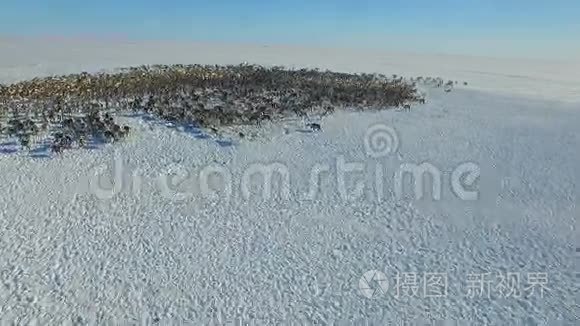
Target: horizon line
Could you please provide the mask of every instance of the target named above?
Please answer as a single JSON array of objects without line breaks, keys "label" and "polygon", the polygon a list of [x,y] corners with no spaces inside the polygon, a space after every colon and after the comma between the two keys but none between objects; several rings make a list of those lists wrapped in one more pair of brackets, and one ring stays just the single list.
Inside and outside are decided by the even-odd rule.
[{"label": "horizon line", "polygon": [[69,42],[90,43],[113,42],[113,44],[134,44],[161,43],[185,45],[192,45],[237,46],[243,46],[259,48],[300,48],[314,50],[345,50],[357,52],[366,51],[372,51],[376,53],[394,54],[418,56],[455,57],[481,59],[514,60],[523,60],[550,63],[579,63],[580,61],[575,61],[571,58],[530,57],[526,56],[504,55],[474,54],[432,51],[434,52],[425,52],[413,50],[397,50],[368,46],[326,45],[290,42],[283,43],[250,41],[197,40],[153,38],[137,38],[127,35],[104,35],[100,34],[70,35],[6,35],[0,33],[0,41],[24,41],[55,42]]}]

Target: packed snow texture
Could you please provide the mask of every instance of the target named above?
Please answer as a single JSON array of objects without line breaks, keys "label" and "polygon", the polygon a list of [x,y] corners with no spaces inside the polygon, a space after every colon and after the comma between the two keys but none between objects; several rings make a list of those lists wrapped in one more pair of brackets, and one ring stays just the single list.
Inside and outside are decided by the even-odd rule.
[{"label": "packed snow texture", "polygon": [[[0,314],[2,323],[73,324],[284,324],[383,324],[424,320],[493,325],[575,324],[578,319],[578,191],[580,152],[580,74],[574,64],[438,56],[371,53],[360,51],[166,44],[117,44],[0,40],[0,83],[43,75],[105,69],[147,63],[251,63],[328,68],[341,71],[436,76],[470,82],[448,94],[437,88],[425,88],[428,104],[414,106],[410,112],[392,110],[372,113],[338,112],[321,120],[321,132],[304,130],[305,120],[290,120],[247,130],[254,140],[235,138],[236,131],[219,136],[181,129],[138,117],[123,117],[134,133],[123,143],[47,156],[26,153],[8,139],[0,139]],[[423,185],[424,198],[418,199],[408,178],[404,193],[398,193],[396,173],[403,165],[427,163],[440,176]],[[248,178],[249,172],[265,172],[275,166],[271,197],[261,191],[261,178]],[[453,186],[454,171],[468,171],[479,178],[462,181],[461,190],[479,193],[475,201]],[[284,173],[288,178],[288,194],[284,195]]]}]

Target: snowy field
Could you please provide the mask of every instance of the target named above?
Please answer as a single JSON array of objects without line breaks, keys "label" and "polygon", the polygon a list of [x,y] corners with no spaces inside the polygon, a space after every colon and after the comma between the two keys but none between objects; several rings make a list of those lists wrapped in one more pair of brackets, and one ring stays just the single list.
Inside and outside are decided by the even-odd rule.
[{"label": "snowy field", "polygon": [[[37,157],[20,151],[8,140],[0,139],[0,319],[3,324],[69,325],[126,324],[250,325],[295,324],[394,325],[436,323],[451,325],[575,325],[579,317],[578,186],[580,179],[580,64],[521,60],[399,54],[357,51],[238,46],[47,41],[0,39],[0,84],[34,77],[156,63],[252,63],[417,76],[435,76],[470,83],[447,94],[442,89],[426,88],[427,104],[414,106],[410,112],[392,110],[375,113],[338,112],[321,120],[322,132],[307,132],[301,120],[270,124],[255,130],[255,141],[193,133],[134,117],[123,118],[135,130],[128,141],[95,149],[68,151],[57,157]],[[410,177],[399,179],[400,171],[421,172],[423,167],[427,176],[423,184]]]}]

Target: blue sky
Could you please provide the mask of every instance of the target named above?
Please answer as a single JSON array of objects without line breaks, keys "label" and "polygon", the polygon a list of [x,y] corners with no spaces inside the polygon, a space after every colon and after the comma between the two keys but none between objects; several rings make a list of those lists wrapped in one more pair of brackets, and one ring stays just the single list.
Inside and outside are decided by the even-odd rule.
[{"label": "blue sky", "polygon": [[119,38],[141,40],[171,40],[277,44],[315,45],[334,47],[361,47],[410,52],[449,53],[499,56],[552,57],[580,57],[580,0],[334,0],[275,0],[267,1],[247,0],[209,1],[163,0],[107,0],[93,1],[71,0],[0,0],[0,36],[75,37]]}]

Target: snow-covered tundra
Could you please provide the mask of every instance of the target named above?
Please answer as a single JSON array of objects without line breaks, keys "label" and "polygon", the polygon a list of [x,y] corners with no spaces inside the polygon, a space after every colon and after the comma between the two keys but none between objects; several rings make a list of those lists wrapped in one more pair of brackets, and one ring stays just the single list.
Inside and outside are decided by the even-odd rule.
[{"label": "snow-covered tundra", "polygon": [[559,63],[523,60],[397,54],[348,50],[163,43],[121,43],[1,39],[0,44],[0,83],[9,83],[33,77],[155,63],[251,63],[403,75],[410,77],[425,75],[461,81],[452,93],[424,86],[428,103],[414,106],[411,111],[339,112],[316,121],[323,127],[320,132],[306,132],[303,120],[286,121],[247,131],[254,139],[195,134],[131,116],[124,119],[134,130],[130,139],[118,144],[48,156],[28,154],[8,139],[0,140],[0,319],[7,324],[208,324],[378,324],[412,322],[422,320],[497,325],[575,324],[578,319],[578,192],[580,152],[580,71],[578,63]]}]

